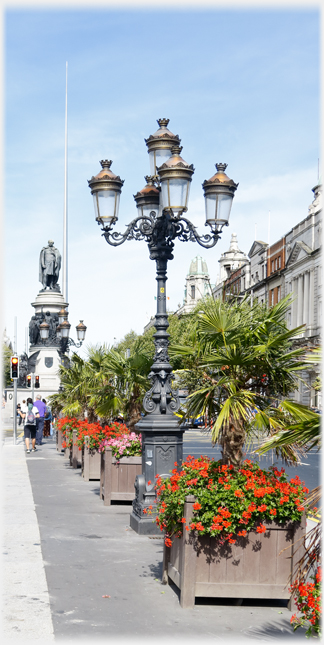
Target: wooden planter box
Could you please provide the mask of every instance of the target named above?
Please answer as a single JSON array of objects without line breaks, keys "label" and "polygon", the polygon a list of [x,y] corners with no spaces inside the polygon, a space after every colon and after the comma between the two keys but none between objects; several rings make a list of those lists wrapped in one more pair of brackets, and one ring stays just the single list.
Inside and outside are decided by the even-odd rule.
[{"label": "wooden planter box", "polygon": [[82,450],[82,475],[85,481],[94,480],[100,480],[101,462],[101,454],[96,449],[92,451],[89,447],[89,437],[85,437],[85,442],[84,446]]},{"label": "wooden planter box", "polygon": [[[164,547],[162,583],[167,584],[170,578],[180,590],[180,603],[183,608],[193,607],[196,597],[241,598],[289,599],[289,608],[295,606],[289,592],[288,577],[295,567],[297,561],[303,553],[303,547],[297,548],[303,541],[298,542],[297,546],[292,547],[292,543],[298,541],[306,532],[306,518],[304,513],[301,523],[287,522],[286,526],[271,522],[262,522],[267,528],[266,533],[260,534],[253,530],[248,533],[249,540],[240,536],[233,546],[227,542],[222,548],[217,537],[205,536],[198,537],[197,532],[183,531],[182,537],[173,539],[172,547]],[[193,505],[196,499],[192,496],[187,496],[184,507],[184,516],[188,524],[193,515]],[[279,552],[290,546],[280,556]]]},{"label": "wooden planter box", "polygon": [[81,461],[82,457],[81,450],[75,443],[77,439],[77,431],[73,429],[73,440],[72,447],[70,450],[70,466],[75,469],[81,467]]},{"label": "wooden planter box", "polygon": [[62,431],[58,429],[56,431],[56,450],[59,452],[65,451],[64,450],[62,447],[62,442],[63,440]]},{"label": "wooden planter box", "polygon": [[142,456],[126,457],[121,458],[119,462],[112,456],[112,450],[110,446],[106,446],[101,455],[100,490],[100,498],[104,500],[104,505],[110,505],[112,500],[117,501],[132,501],[135,497],[134,485],[136,476],[142,474]]}]

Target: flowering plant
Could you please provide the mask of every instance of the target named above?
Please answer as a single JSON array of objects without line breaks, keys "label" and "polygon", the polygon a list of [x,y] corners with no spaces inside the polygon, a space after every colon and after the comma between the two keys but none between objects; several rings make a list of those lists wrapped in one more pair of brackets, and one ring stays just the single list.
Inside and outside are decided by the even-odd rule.
[{"label": "flowering plant", "polygon": [[126,435],[130,433],[125,424],[115,422],[110,426],[105,426],[104,428],[98,423],[90,423],[86,421],[78,421],[77,439],[76,443],[81,450],[84,445],[85,436],[89,436],[89,448],[92,450],[98,449],[103,440],[106,439],[116,437],[122,434]]},{"label": "flowering plant", "polygon": [[73,437],[73,429],[77,428],[79,422],[76,418],[64,417],[57,420],[57,426],[59,430],[61,430],[63,438],[62,445],[63,449],[72,447]]},{"label": "flowering plant", "polygon": [[113,456],[119,461],[122,457],[137,456],[142,455],[142,449],[141,434],[137,434],[133,432],[129,434],[122,434],[116,437],[112,437],[104,439],[101,443],[99,447],[99,452],[103,452],[105,450],[105,446],[111,446]]},{"label": "flowering plant", "polygon": [[306,637],[314,635],[321,636],[320,628],[321,606],[321,568],[319,567],[315,575],[310,577],[315,581],[312,583],[300,583],[296,582],[290,587],[290,591],[294,594],[298,611],[300,611],[302,615],[298,617],[295,613],[291,618],[290,622],[294,627],[294,631],[301,626],[307,626]]},{"label": "flowering plant", "polygon": [[283,525],[287,520],[300,521],[304,510],[305,494],[309,492],[297,476],[288,482],[284,469],[279,470],[274,466],[267,471],[261,469],[257,463],[247,459],[240,469],[235,471],[232,466],[223,465],[221,461],[215,461],[206,457],[195,458],[190,455],[182,464],[180,473],[175,467],[169,480],[164,480],[157,474],[156,491],[158,501],[156,522],[161,530],[165,530],[165,541],[168,547],[172,545],[171,536],[181,536],[186,521],[183,515],[185,497],[190,494],[195,496],[194,515],[186,529],[199,531],[199,533],[219,537],[220,544],[236,542],[237,537],[246,537],[249,530],[256,526],[257,533],[265,533],[266,527],[261,521],[273,520]]}]

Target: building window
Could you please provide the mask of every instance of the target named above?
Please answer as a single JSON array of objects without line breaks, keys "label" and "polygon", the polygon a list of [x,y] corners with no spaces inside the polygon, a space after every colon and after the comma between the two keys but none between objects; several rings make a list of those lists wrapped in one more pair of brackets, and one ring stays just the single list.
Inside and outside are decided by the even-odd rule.
[{"label": "building window", "polygon": [[275,270],[277,270],[277,257],[275,260]]},{"label": "building window", "polygon": [[271,271],[273,274],[274,270],[274,261],[272,261],[271,264]]},{"label": "building window", "polygon": [[278,267],[280,270],[281,266],[281,256],[279,256],[278,261]]},{"label": "building window", "polygon": [[279,285],[277,288],[277,302],[281,301],[280,300],[281,288]]},{"label": "building window", "polygon": [[195,285],[191,285],[191,298],[194,299],[195,299]]},{"label": "building window", "polygon": [[264,265],[262,265],[262,281],[264,278]]},{"label": "building window", "polygon": [[273,307],[274,303],[274,289],[272,289],[271,292],[271,304]]}]

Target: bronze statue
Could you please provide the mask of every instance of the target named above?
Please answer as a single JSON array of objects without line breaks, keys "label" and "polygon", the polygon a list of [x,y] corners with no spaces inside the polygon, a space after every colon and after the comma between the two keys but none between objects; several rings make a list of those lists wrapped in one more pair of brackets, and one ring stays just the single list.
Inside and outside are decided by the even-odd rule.
[{"label": "bronze statue", "polygon": [[56,247],[54,247],[54,242],[49,239],[47,247],[43,247],[40,254],[39,269],[39,279],[42,284],[44,289],[48,288],[51,290],[56,290],[58,289],[57,285],[61,263],[61,257],[60,253]]}]

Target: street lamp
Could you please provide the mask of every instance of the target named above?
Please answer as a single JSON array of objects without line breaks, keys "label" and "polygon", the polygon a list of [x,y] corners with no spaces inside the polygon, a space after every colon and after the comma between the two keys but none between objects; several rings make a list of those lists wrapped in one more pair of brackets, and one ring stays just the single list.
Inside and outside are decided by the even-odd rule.
[{"label": "street lamp", "polygon": [[148,517],[148,506],[155,506],[155,480],[157,473],[163,478],[168,478],[175,462],[181,465],[183,452],[183,431],[175,414],[180,406],[178,391],[172,388],[172,370],[168,355],[169,336],[167,329],[169,325],[166,308],[167,261],[173,259],[174,240],[187,241],[196,241],[206,249],[214,247],[220,237],[223,227],[228,225],[232,201],[238,185],[225,174],[226,164],[216,164],[217,173],[203,184],[206,214],[206,224],[210,229],[210,233],[200,236],[195,227],[184,215],[188,208],[189,190],[194,168],[181,157],[180,138],[167,129],[168,119],[158,119],[159,130],[145,140],[150,158],[151,175],[146,177],[146,186],[134,196],[139,215],[127,226],[124,234],[114,231],[113,226],[117,220],[121,188],[124,182],[110,171],[111,161],[101,161],[102,170],[88,181],[94,199],[96,220],[101,226],[106,241],[113,246],[118,246],[131,239],[147,241],[151,260],[156,260],[157,300],[157,310],[155,320],[156,331],[154,335],[155,355],[149,376],[151,387],[144,397],[143,406],[147,414],[136,425],[136,431],[142,433],[142,475],[136,477],[135,488],[136,494],[130,519],[131,527],[139,534],[157,534],[157,528],[152,519],[154,512]]},{"label": "street lamp", "polygon": [[[87,327],[84,324],[82,319],[76,327],[77,339],[79,342],[77,343],[71,338],[69,336],[71,325],[68,321],[68,313],[65,308],[62,308],[58,314],[59,323],[56,328],[51,337],[52,341],[56,337],[60,344],[60,351],[63,356],[70,345],[80,348],[84,340]],[[49,339],[50,333],[50,325],[44,320],[39,327],[41,340],[44,344]]]}]

